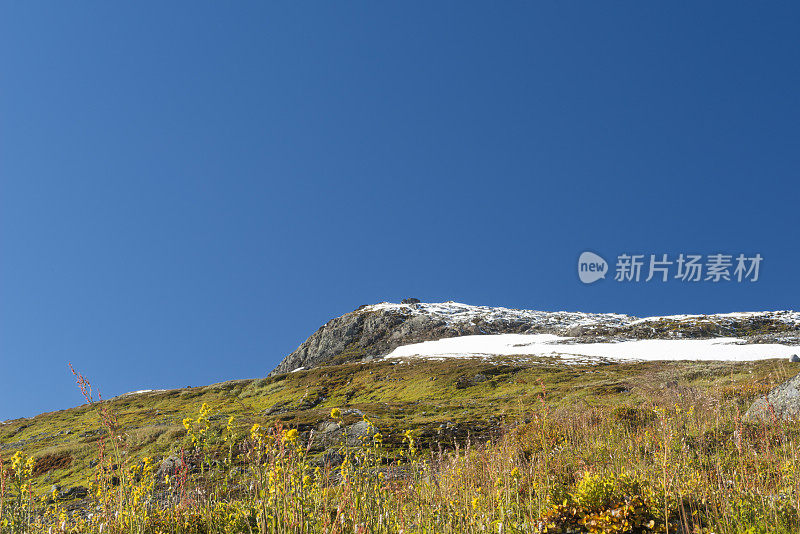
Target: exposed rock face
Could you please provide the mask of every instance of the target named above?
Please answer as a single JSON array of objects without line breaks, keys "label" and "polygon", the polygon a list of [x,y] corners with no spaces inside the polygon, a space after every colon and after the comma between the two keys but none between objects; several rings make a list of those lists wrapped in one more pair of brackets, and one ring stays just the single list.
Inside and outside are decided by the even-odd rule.
[{"label": "exposed rock face", "polygon": [[557,333],[577,323],[620,325],[631,317],[616,314],[554,313],[475,306],[453,303],[432,304],[410,302],[406,304],[386,303],[361,307],[355,311],[329,321],[282,361],[270,375],[289,372],[301,367],[310,368],[323,364],[335,364],[384,356],[399,346],[414,343],[466,335],[512,333]]},{"label": "exposed rock face", "polygon": [[777,419],[795,420],[800,419],[800,373],[791,379],[776,387],[765,396],[758,399],[754,402],[745,414],[745,419],[751,421],[763,421],[768,422]]},{"label": "exposed rock face", "polygon": [[74,499],[82,499],[88,495],[88,489],[80,485],[68,488],[64,488],[61,486],[56,484],[51,486],[51,495],[46,499],[46,504],[51,504],[57,501],[66,501]]},{"label": "exposed rock face", "polygon": [[350,361],[367,361],[384,356],[399,346],[466,335],[489,334],[523,334],[546,333],[578,338],[583,342],[606,341],[629,339],[659,339],[727,337],[744,337],[750,343],[779,343],[800,344],[800,312],[753,312],[712,315],[656,317],[641,319],[625,315],[534,311],[470,305],[455,303],[422,303],[410,298],[399,304],[387,303],[365,306],[328,322],[283,360],[269,375],[329,364],[338,364]]}]

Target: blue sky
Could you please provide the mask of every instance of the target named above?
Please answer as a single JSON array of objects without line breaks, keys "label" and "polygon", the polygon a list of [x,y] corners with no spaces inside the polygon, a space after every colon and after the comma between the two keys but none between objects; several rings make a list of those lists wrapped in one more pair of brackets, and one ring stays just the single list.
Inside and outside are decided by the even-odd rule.
[{"label": "blue sky", "polygon": [[[0,9],[0,376],[0,419],[32,415],[82,402],[66,365],[70,361],[109,396],[137,389],[179,387],[264,375],[323,323],[362,304],[407,297],[548,310],[611,311],[642,315],[798,308],[800,138],[800,11],[796,3],[726,4],[514,2],[284,3],[139,2],[127,4],[98,2],[3,3]],[[765,258],[757,283],[579,283],[575,261],[587,249],[613,261],[618,253],[759,253]]]}]

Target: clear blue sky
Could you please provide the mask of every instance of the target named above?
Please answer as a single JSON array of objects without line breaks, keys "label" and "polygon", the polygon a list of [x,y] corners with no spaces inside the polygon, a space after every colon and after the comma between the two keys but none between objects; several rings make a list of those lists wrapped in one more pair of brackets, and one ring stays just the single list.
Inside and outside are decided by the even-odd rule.
[{"label": "clear blue sky", "polygon": [[[109,396],[136,389],[179,387],[264,375],[325,321],[364,304],[407,297],[548,310],[612,311],[640,315],[799,308],[800,14],[797,3],[535,2],[396,2],[237,2],[234,7],[216,2],[13,2],[0,9],[0,420],[72,406],[82,401],[66,366],[70,361]],[[607,279],[589,286],[578,282],[575,263],[583,250],[592,250],[612,261],[617,253],[760,253],[765,259],[758,283],[624,284]]]}]

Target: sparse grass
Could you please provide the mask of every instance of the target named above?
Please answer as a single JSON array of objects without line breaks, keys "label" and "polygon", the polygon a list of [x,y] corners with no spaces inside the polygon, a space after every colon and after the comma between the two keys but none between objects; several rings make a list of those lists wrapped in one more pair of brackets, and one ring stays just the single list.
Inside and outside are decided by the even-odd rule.
[{"label": "sparse grass", "polygon": [[[800,491],[798,475],[798,423],[747,424],[739,416],[753,398],[797,372],[788,363],[658,362],[575,367],[525,359],[504,358],[493,361],[381,362],[324,367],[266,379],[236,381],[185,390],[142,394],[13,422],[1,428],[0,532],[340,532],[675,532],[722,533],[797,532],[800,528]],[[360,409],[380,433],[356,447],[334,447],[346,460],[342,469],[316,469],[308,431],[331,418],[331,408],[343,408],[335,417],[343,428],[363,418],[347,409]],[[90,504],[71,511],[64,501],[45,504],[55,483],[67,487],[81,485],[91,488]],[[159,459],[171,455],[182,459],[167,481],[155,479]],[[264,410],[282,402],[287,409],[269,417]],[[11,466],[13,451],[21,452]]]}]

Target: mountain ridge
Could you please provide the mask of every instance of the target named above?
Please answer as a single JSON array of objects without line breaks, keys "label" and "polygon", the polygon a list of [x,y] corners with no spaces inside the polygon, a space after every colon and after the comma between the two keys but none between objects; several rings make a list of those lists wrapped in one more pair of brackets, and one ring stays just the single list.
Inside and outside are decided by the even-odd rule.
[{"label": "mountain ridge", "polygon": [[440,303],[426,303],[408,299],[400,304],[387,302],[361,306],[354,311],[332,319],[323,325],[296,349],[282,360],[269,376],[325,365],[382,358],[401,346],[462,336],[496,334],[552,334],[577,338],[585,342],[604,342],[645,339],[701,339],[715,337],[738,337],[753,343],[771,343],[800,344],[800,313],[791,310],[729,313],[705,315],[676,315],[639,318],[634,316],[613,313],[553,312],[470,305],[451,301]]}]

